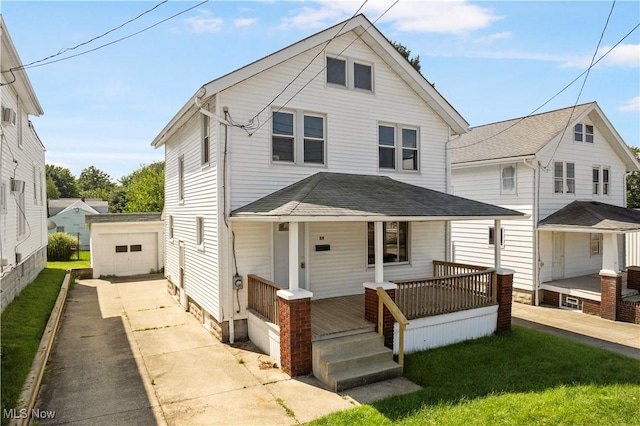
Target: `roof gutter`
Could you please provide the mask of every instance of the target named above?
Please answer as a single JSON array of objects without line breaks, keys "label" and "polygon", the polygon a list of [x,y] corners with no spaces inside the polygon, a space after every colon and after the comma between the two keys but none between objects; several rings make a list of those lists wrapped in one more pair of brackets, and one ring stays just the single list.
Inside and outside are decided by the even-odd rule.
[{"label": "roof gutter", "polygon": [[[476,167],[482,166],[517,162],[527,160],[531,160],[535,159],[535,154],[521,156],[497,158],[482,160],[468,162],[454,163],[451,165],[452,169],[460,169]],[[454,146],[453,149],[457,149]]]}]

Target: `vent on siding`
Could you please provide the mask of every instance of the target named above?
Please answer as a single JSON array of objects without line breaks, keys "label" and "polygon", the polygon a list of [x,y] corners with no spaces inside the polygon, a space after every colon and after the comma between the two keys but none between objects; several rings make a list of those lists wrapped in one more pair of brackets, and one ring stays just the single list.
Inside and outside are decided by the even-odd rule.
[{"label": "vent on siding", "polygon": [[2,107],[2,123],[4,124],[15,125],[16,123],[16,119],[17,115],[15,110],[10,108]]},{"label": "vent on siding", "polygon": [[561,298],[561,307],[576,310],[581,310],[582,308],[582,302],[581,298],[576,297],[563,294]]}]

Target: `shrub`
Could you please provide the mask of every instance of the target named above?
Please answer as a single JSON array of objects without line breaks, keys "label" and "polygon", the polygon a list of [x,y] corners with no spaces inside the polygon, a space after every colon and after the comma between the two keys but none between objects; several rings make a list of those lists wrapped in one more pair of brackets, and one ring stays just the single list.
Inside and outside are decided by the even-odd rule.
[{"label": "shrub", "polygon": [[66,261],[70,260],[72,253],[72,247],[77,246],[77,241],[75,237],[63,232],[56,232],[48,236],[48,244],[47,253],[49,261]]}]

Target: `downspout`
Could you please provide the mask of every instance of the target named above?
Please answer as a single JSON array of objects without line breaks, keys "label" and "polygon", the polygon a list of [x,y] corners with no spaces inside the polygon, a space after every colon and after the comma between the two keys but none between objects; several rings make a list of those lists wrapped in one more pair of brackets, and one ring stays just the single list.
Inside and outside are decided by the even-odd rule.
[{"label": "downspout", "polygon": [[540,285],[539,280],[539,276],[540,262],[538,248],[539,243],[537,225],[538,220],[539,198],[539,186],[536,179],[539,177],[540,170],[539,169],[540,165],[539,161],[537,169],[533,164],[529,164],[525,158],[522,163],[533,170],[533,195],[534,195],[532,216],[533,222],[533,258],[534,262],[533,266],[534,302],[535,306],[539,306],[539,289]]},{"label": "downspout", "polygon": [[[621,265],[621,270],[626,270],[627,266],[627,243],[626,245],[627,238],[627,234],[623,234],[622,254],[622,258],[620,259]],[[628,204],[627,195],[627,178],[634,172],[628,171],[623,174],[623,208],[627,208]]]},{"label": "downspout", "polygon": [[[451,134],[451,127],[448,130],[448,138],[445,144],[445,192],[451,195],[452,191],[451,162],[450,145],[452,141]],[[445,223],[445,260],[449,262],[453,261],[451,229],[451,221],[447,220]],[[457,135],[455,139],[459,138],[461,135]]]}]

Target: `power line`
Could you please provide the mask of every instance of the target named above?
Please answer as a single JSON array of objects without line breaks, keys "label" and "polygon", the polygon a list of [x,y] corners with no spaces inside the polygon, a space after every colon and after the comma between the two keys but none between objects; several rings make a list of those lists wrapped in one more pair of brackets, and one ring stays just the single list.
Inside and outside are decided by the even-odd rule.
[{"label": "power line", "polygon": [[634,31],[640,27],[640,23],[638,23],[623,37],[597,60],[590,65],[588,69],[585,70],[550,98],[527,115],[519,119],[510,126],[484,139],[463,146],[453,147],[450,148],[451,150],[467,148],[487,141],[509,130],[517,125],[527,118],[534,114],[562,93],[571,86],[604,58],[619,45],[631,35]]}]

